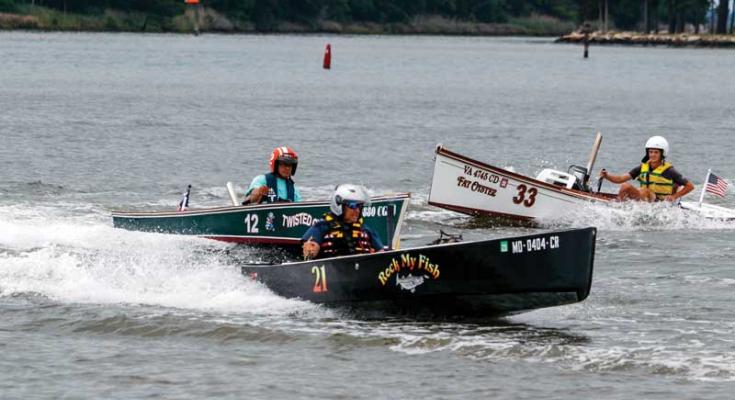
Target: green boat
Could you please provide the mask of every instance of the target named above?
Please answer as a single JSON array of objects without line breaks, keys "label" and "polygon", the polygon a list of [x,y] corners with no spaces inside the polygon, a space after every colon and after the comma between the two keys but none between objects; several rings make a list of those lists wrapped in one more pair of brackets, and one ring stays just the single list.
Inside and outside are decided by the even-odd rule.
[{"label": "green boat", "polygon": [[[112,211],[113,227],[129,230],[173,234],[192,235],[229,242],[252,244],[294,246],[299,244],[302,236],[315,220],[321,218],[329,209],[329,201],[311,201],[263,204],[196,209],[180,211],[137,212]],[[410,197],[409,193],[394,194],[372,197],[371,204],[363,209],[365,224],[379,234],[382,242],[393,250],[399,248],[399,233]]]}]

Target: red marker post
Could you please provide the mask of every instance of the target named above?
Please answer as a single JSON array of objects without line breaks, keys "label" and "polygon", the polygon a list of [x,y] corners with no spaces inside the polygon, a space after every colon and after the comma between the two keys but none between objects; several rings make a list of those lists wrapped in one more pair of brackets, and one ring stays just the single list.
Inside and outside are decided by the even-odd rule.
[{"label": "red marker post", "polygon": [[331,45],[327,43],[326,47],[323,62],[323,68],[326,69],[330,69],[331,67]]}]

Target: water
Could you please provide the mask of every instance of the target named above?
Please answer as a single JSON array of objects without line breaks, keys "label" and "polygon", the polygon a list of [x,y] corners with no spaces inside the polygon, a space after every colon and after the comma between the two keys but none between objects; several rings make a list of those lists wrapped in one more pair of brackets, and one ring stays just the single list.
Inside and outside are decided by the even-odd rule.
[{"label": "water", "polygon": [[[595,47],[585,62],[580,47],[554,44],[545,39],[412,37],[155,35],[2,32],[0,36],[0,138],[0,398],[345,398],[594,397],[609,399],[727,398],[735,385],[735,314],[731,311],[735,225],[700,218],[658,205],[583,208],[559,220],[543,221],[544,228],[595,225],[599,230],[592,294],[582,303],[488,321],[422,321],[360,318],[300,301],[281,298],[242,277],[227,252],[231,245],[191,238],[112,230],[110,209],[173,209],[187,184],[193,184],[191,207],[224,205],[229,201],[223,183],[231,179],[241,187],[266,168],[270,150],[285,143],[296,149],[301,157],[296,177],[306,198],[324,198],[336,182],[362,182],[373,192],[410,191],[413,195],[401,243],[406,247],[428,243],[444,228],[474,239],[526,233],[530,229],[479,227],[467,217],[426,205],[435,144],[532,176],[547,166],[560,169],[585,162],[597,129],[605,134],[597,165],[619,174],[635,166],[647,137],[661,133],[671,142],[671,162],[699,187],[709,167],[735,184],[731,134],[735,119],[730,76],[735,53],[727,50]],[[325,43],[333,44],[333,70],[320,69]],[[735,207],[733,195],[708,202]]]}]

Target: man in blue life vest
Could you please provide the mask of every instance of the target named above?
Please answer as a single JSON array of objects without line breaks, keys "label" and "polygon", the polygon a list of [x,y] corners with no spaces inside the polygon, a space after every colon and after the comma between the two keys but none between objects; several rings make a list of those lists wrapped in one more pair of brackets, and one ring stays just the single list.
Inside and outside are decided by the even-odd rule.
[{"label": "man in blue life vest", "polygon": [[284,145],[273,150],[269,162],[270,172],[266,174],[260,175],[254,178],[245,194],[246,196],[243,205],[250,204],[282,202],[296,202],[301,201],[300,191],[295,185],[292,178],[296,171],[298,163],[298,154],[292,149]]},{"label": "man in blue life vest", "polygon": [[323,219],[318,220],[302,237],[302,246],[304,259],[322,258],[364,253],[372,253],[383,250],[383,245],[378,235],[371,229],[365,225],[362,216],[363,207],[369,206],[370,202],[369,194],[363,186],[348,184],[342,184],[337,186],[330,200],[330,211],[325,214]]},{"label": "man in blue life vest", "polygon": [[[603,168],[599,175],[601,179],[606,179],[614,183],[622,184],[618,194],[618,200],[634,200],[651,202],[656,201],[675,201],[692,191],[694,188],[693,184],[676,171],[670,163],[665,161],[669,153],[669,145],[666,139],[660,136],[653,136],[645,143],[646,155],[641,161],[641,165],[631,170],[628,174],[620,175],[611,175]],[[640,188],[635,187],[626,181],[637,179],[640,184]]]}]

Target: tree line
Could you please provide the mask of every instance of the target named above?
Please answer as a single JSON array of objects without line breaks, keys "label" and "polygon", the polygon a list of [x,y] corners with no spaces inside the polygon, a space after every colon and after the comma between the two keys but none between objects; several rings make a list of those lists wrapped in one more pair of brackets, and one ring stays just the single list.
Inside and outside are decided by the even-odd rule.
[{"label": "tree line", "polygon": [[[733,17],[729,9],[729,0],[579,0],[581,19],[590,20],[598,19],[603,27],[612,19],[616,28],[658,33],[662,24],[669,33],[682,33],[688,25],[692,26],[698,34],[703,27],[712,33],[723,34],[732,33]],[[728,15],[730,19],[728,24]]]},{"label": "tree line", "polygon": [[[504,23],[514,18],[542,15],[580,24],[587,21],[602,30],[611,29],[657,32],[663,27],[670,33],[682,32],[688,26],[693,26],[698,32],[701,27],[719,33],[732,32],[732,20],[727,0],[475,0],[200,0],[200,5],[217,11],[232,20],[252,23],[256,31],[265,32],[274,31],[280,23],[287,22],[316,27],[318,21],[326,20],[346,23],[359,22],[384,24],[399,23],[409,23],[418,16],[435,15],[454,20],[487,23]],[[181,0],[0,0],[0,12],[22,13],[32,7],[44,7],[60,11],[85,15],[101,15],[107,10],[144,13],[157,18],[169,18],[183,14],[188,6]]]}]

